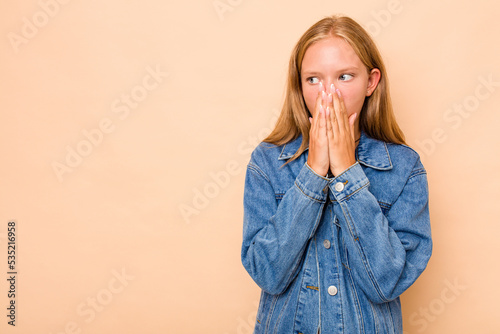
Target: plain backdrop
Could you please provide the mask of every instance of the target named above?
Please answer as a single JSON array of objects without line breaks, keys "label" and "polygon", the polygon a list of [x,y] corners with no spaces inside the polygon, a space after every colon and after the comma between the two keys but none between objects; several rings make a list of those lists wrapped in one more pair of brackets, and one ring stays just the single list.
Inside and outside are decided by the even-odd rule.
[{"label": "plain backdrop", "polygon": [[[500,54],[498,13],[500,5],[490,1],[413,0],[305,1],[210,0],[188,1],[2,0],[0,4],[0,153],[0,295],[1,333],[133,333],[190,333],[237,334],[252,332],[260,291],[241,265],[242,201],[245,169],[252,149],[272,129],[283,100],[288,60],[295,42],[308,27],[325,16],[340,13],[353,17],[371,32],[387,64],[396,115],[410,145],[420,153],[428,173],[434,253],[426,271],[402,297],[405,333],[499,333],[500,325],[498,314],[499,198]],[[7,229],[9,221],[16,221],[16,327],[8,325]]]}]

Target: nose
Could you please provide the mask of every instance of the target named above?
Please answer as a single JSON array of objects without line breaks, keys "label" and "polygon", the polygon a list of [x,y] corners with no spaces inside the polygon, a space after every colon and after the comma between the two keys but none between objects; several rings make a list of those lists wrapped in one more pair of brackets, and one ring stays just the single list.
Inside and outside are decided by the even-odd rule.
[{"label": "nose", "polygon": [[332,88],[331,85],[335,83],[334,82],[333,79],[327,78],[329,79],[324,80],[323,82],[324,90],[328,93],[332,92]]}]

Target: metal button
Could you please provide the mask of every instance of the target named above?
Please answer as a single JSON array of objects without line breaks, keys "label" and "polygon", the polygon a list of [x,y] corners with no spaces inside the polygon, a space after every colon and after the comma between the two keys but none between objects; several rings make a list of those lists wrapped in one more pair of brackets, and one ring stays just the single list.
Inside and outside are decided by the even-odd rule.
[{"label": "metal button", "polygon": [[337,287],[336,287],[332,285],[333,286],[329,286],[328,289],[328,293],[332,296],[336,295],[338,291]]},{"label": "metal button", "polygon": [[323,246],[327,249],[329,249],[331,246],[331,244],[329,240],[325,239],[323,242]]},{"label": "metal button", "polygon": [[334,187],[335,187],[335,190],[339,192],[343,191],[344,189],[344,184],[341,182],[337,182]]}]

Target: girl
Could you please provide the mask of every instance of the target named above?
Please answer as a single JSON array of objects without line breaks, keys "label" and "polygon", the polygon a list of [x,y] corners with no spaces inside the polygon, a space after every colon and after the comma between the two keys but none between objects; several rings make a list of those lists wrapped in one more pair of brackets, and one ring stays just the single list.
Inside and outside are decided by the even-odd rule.
[{"label": "girl", "polygon": [[417,153],[405,145],[403,133],[396,123],[390,100],[386,70],[376,46],[364,29],[349,17],[333,16],[321,20],[308,29],[298,42],[291,56],[285,102],[274,130],[253,152],[247,168],[244,196],[244,220],[242,254],[243,265],[262,290],[254,333],[299,333],[308,334],[325,333],[402,333],[402,316],[399,296],[412,285],[425,268],[430,257],[432,248],[428,203],[428,193],[426,172]]}]

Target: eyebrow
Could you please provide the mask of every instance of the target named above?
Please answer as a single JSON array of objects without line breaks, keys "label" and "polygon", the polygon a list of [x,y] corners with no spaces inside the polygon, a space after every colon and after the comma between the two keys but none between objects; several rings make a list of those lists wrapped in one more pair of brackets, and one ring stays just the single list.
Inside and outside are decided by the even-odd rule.
[{"label": "eyebrow", "polygon": [[[343,68],[337,71],[337,72],[341,73],[355,71],[359,70],[359,68],[355,66],[348,66],[350,67]],[[323,73],[316,71],[312,70],[314,71],[305,71],[301,74],[304,75],[319,75]]]}]

